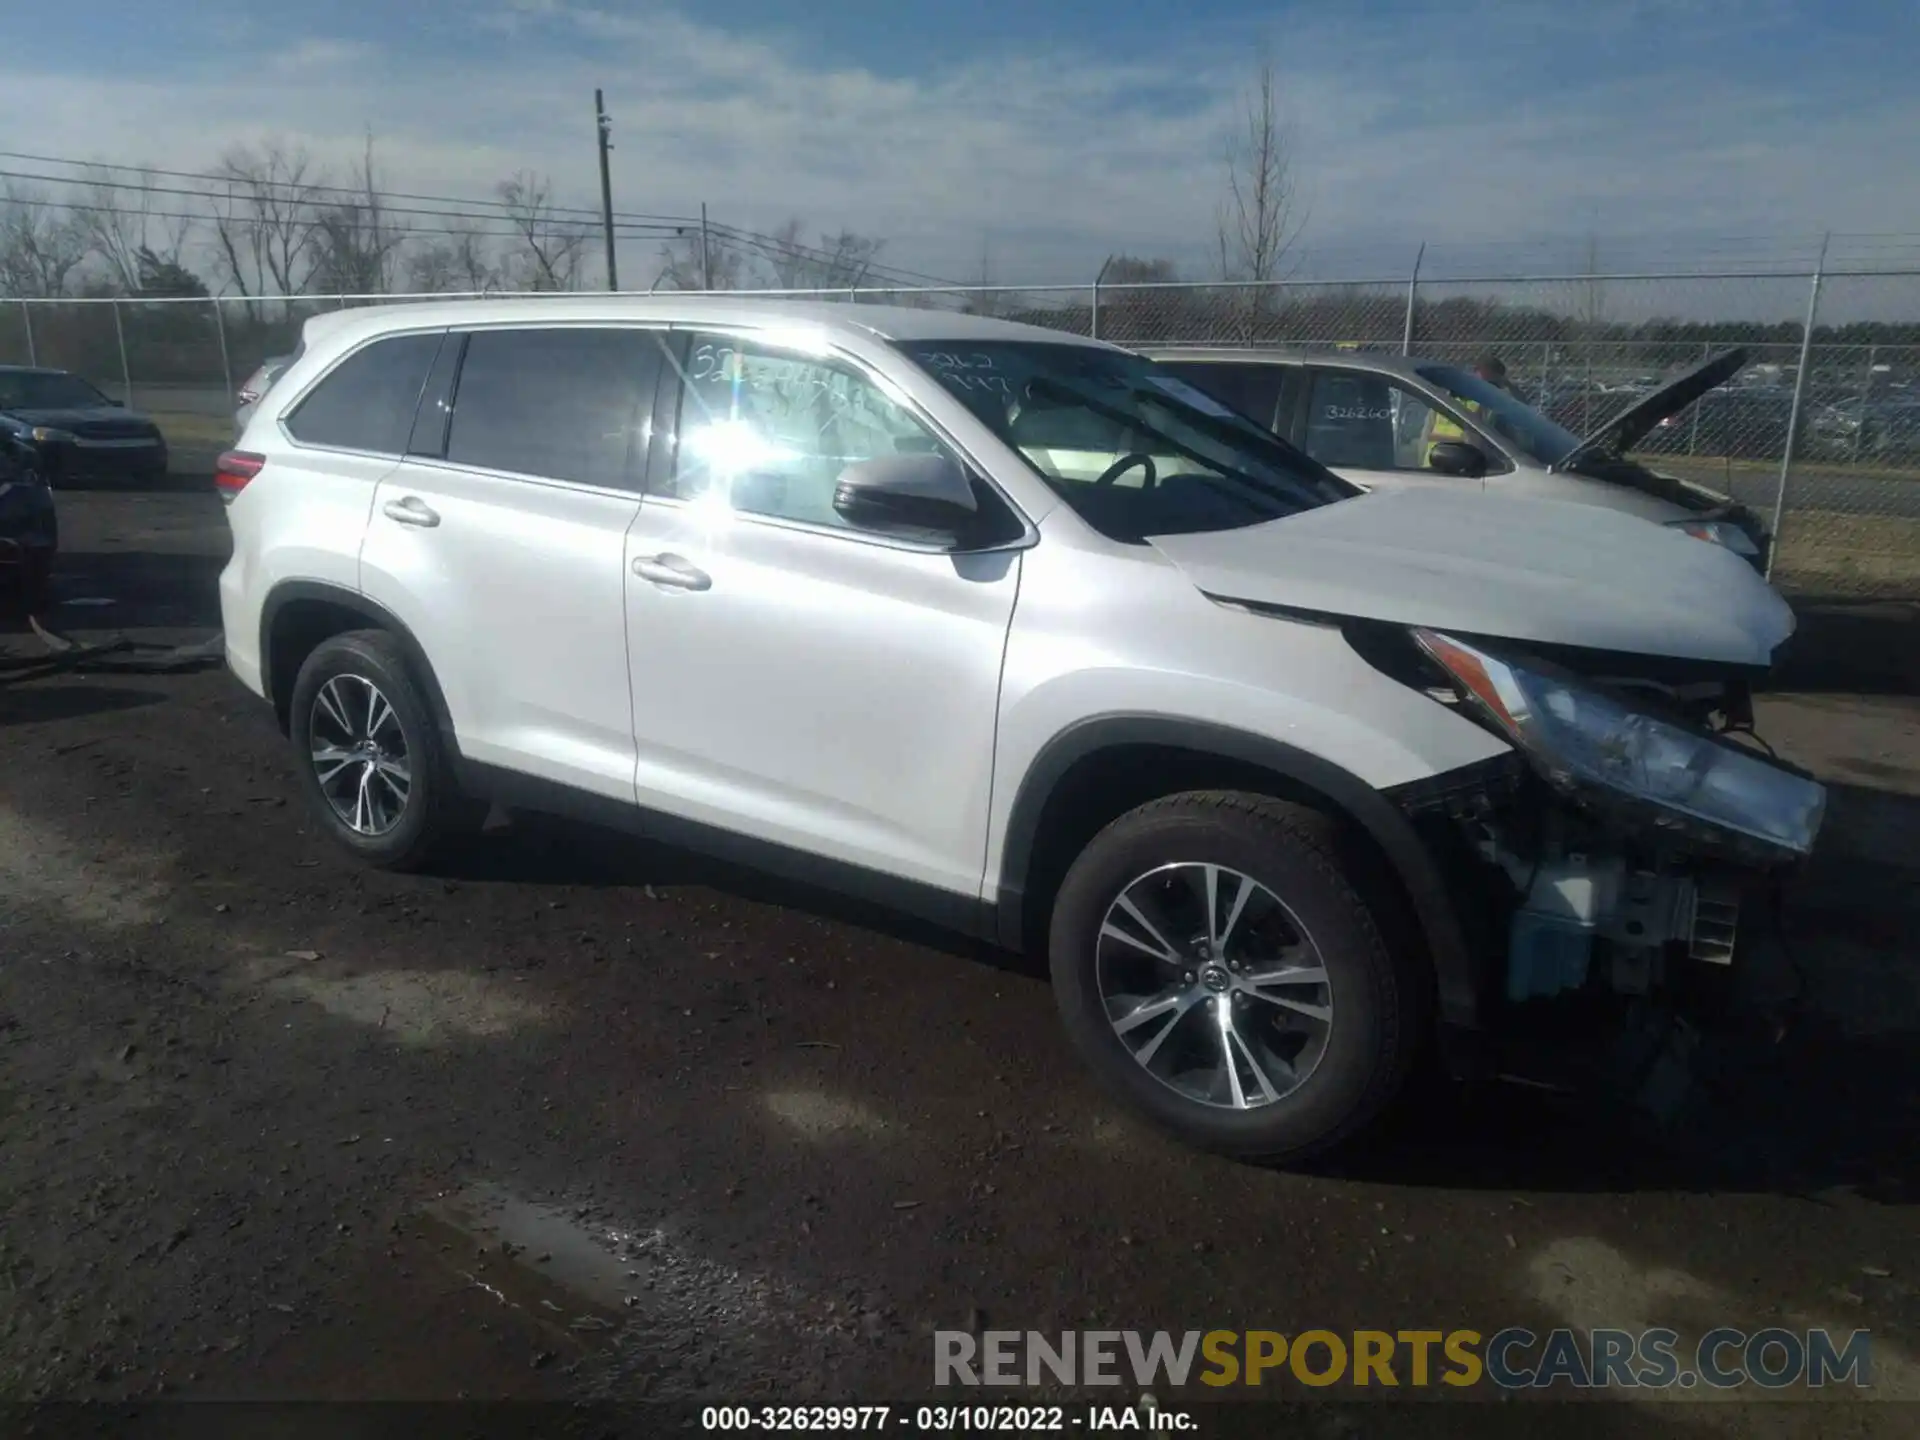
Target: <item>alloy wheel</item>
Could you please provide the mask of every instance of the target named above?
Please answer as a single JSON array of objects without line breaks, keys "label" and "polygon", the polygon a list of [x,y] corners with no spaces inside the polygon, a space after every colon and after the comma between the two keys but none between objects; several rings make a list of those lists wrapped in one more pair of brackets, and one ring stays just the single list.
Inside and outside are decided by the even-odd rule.
[{"label": "alloy wheel", "polygon": [[340,674],[329,679],[317,690],[309,719],[310,758],[321,790],[337,817],[358,835],[374,837],[390,833],[403,819],[412,789],[412,772],[406,737],[394,708],[374,682],[360,675]]},{"label": "alloy wheel", "polygon": [[1228,866],[1183,861],[1158,867],[1125,885],[1106,911],[1096,943],[1096,976],[1100,1000],[1112,1030],[1142,1069],[1189,1101],[1230,1110],[1252,1110],[1282,1100],[1306,1082],[1324,1055],[1333,1025],[1333,988],[1319,952],[1296,916],[1273,891]]}]

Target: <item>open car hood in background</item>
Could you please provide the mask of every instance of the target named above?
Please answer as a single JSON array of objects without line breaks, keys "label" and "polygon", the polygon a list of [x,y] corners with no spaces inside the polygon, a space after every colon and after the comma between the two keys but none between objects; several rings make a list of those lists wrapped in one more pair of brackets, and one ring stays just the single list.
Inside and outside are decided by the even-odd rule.
[{"label": "open car hood in background", "polygon": [[1603,455],[1620,456],[1639,443],[1661,420],[1677,414],[1709,392],[1725,383],[1747,365],[1748,350],[1737,348],[1708,358],[1684,371],[1637,400],[1598,428],[1552,467],[1556,471],[1572,470],[1584,459]]},{"label": "open car hood in background", "polygon": [[1210,598],[1342,618],[1367,619],[1554,646],[1763,669],[1795,627],[1791,609],[1745,560],[1726,548],[1628,514],[1587,505],[1457,494],[1425,488],[1369,494],[1243,529],[1153,537],[1149,542]]}]

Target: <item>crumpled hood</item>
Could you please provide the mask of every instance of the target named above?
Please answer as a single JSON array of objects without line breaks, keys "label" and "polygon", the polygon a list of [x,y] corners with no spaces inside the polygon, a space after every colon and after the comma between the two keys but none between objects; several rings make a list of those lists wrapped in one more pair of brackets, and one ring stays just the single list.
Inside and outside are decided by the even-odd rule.
[{"label": "crumpled hood", "polygon": [[1250,528],[1151,538],[1150,543],[1206,594],[1221,599],[1542,644],[1763,668],[1796,624],[1790,607],[1743,559],[1726,549],[1631,515],[1563,502],[1510,499],[1423,489],[1367,494]]}]

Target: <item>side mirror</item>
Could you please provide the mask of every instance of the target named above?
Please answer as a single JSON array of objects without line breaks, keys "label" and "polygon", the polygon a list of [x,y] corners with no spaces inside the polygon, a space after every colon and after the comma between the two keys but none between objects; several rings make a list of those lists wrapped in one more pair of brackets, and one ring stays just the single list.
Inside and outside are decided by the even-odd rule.
[{"label": "side mirror", "polygon": [[910,453],[863,460],[847,466],[838,477],[833,503],[835,511],[853,527],[869,532],[932,543],[954,543],[972,530],[981,517],[972,486],[964,469],[948,455]]},{"label": "side mirror", "polygon": [[1488,456],[1477,446],[1463,441],[1440,441],[1433,444],[1428,454],[1428,468],[1435,472],[1463,478],[1482,478],[1489,470]]}]

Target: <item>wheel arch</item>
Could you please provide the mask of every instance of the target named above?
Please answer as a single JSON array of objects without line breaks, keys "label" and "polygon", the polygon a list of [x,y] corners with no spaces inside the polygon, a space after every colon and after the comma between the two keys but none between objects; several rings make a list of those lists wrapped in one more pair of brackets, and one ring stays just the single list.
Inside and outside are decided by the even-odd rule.
[{"label": "wheel arch", "polygon": [[1163,716],[1118,714],[1084,720],[1057,735],[1040,750],[1015,793],[1002,846],[994,920],[998,943],[1023,950],[1044,930],[1046,905],[1072,860],[1068,850],[1125,810],[1175,790],[1236,785],[1315,806],[1350,824],[1368,842],[1398,885],[1432,964],[1441,1023],[1453,1029],[1479,1028],[1481,975],[1441,866],[1406,814],[1392,799],[1343,768],[1295,746],[1227,726]]},{"label": "wheel arch", "polygon": [[312,581],[283,581],[273,588],[263,605],[260,626],[261,684],[283,733],[288,729],[290,696],[301,665],[317,646],[333,636],[355,629],[376,629],[389,634],[400,647],[430,709],[434,723],[452,756],[459,754],[450,712],[435,672],[417,638],[395,614],[363,594],[337,585]]}]

